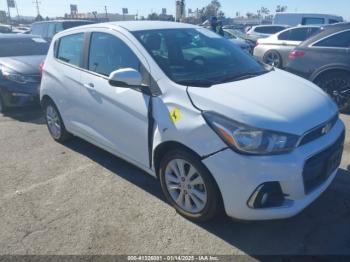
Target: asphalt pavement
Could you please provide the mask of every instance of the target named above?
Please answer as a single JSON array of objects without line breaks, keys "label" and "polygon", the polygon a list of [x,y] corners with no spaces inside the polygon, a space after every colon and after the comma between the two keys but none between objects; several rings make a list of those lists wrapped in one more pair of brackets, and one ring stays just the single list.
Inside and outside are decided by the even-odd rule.
[{"label": "asphalt pavement", "polygon": [[77,138],[64,144],[55,143],[49,135],[39,109],[20,109],[6,115],[0,115],[0,254],[35,255],[90,255],[147,254],[151,255],[170,254],[209,254],[213,255],[244,254],[257,259],[262,255],[333,255],[350,254],[350,116],[341,115],[347,126],[347,137],[341,169],[331,187],[314,203],[298,216],[285,220],[262,222],[238,222],[224,216],[208,223],[195,224],[179,216],[165,201],[157,181],[132,165],[92,145]]}]

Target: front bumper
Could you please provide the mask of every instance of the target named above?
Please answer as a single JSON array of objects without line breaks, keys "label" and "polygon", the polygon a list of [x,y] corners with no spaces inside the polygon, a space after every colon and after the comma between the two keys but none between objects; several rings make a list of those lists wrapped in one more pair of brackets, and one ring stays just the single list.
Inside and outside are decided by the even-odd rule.
[{"label": "front bumper", "polygon": [[[222,195],[226,212],[228,216],[238,219],[245,220],[266,220],[279,219],[291,217],[299,213],[321,195],[329,186],[336,176],[337,171],[333,172],[325,181],[310,192],[306,193],[304,186],[303,172],[306,161],[313,156],[335,143],[343,133],[345,129],[343,123],[339,120],[329,134],[298,148],[291,153],[286,155],[264,156],[246,156],[238,154],[229,149],[223,151],[203,160],[203,162],[207,167],[214,177],[218,185]],[[250,208],[247,203],[255,190],[261,185],[268,182],[276,182],[280,183],[283,193],[286,195],[283,203],[280,207],[276,207],[257,209]]]},{"label": "front bumper", "polygon": [[6,107],[18,107],[35,105],[39,105],[39,95],[38,91],[28,92],[20,90],[11,90],[1,89],[1,95],[3,99],[3,101]]}]

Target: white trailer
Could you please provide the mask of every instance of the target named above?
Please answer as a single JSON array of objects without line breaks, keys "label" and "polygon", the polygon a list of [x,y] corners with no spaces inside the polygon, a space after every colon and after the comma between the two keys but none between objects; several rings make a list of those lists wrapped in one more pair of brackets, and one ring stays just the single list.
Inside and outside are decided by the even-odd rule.
[{"label": "white trailer", "polygon": [[283,24],[291,26],[306,25],[317,25],[332,24],[336,23],[343,22],[343,17],[339,16],[332,15],[326,14],[301,13],[277,13],[275,16],[274,20],[274,24]]}]

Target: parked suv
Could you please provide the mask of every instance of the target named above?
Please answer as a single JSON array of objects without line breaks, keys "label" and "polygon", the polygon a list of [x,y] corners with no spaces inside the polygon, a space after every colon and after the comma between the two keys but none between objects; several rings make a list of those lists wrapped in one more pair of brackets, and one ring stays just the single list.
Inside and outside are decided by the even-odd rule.
[{"label": "parked suv", "polygon": [[256,220],[286,218],[297,214],[316,199],[328,187],[335,177],[342,157],[344,138],[344,126],[338,115],[337,106],[326,94],[313,84],[296,76],[260,63],[227,40],[208,30],[197,26],[171,22],[136,21],[93,25],[68,30],[60,33],[54,37],[44,66],[40,95],[51,137],[60,142],[66,140],[73,134],[127,160],[160,180],[163,193],[171,205],[183,216],[196,221],[208,220],[218,213],[223,206],[228,215],[237,219]]},{"label": "parked suv", "polygon": [[350,107],[350,23],[341,23],[338,24],[326,26],[321,33],[312,37],[293,50],[289,55],[289,59],[286,68],[286,70],[303,77],[315,83],[331,96],[338,105],[341,111],[349,111]]},{"label": "parked suv", "polygon": [[55,34],[61,31],[71,28],[83,25],[92,24],[96,22],[84,20],[52,20],[54,21],[49,21],[37,22],[32,25],[31,30],[31,34],[40,36],[46,40],[50,42]]}]

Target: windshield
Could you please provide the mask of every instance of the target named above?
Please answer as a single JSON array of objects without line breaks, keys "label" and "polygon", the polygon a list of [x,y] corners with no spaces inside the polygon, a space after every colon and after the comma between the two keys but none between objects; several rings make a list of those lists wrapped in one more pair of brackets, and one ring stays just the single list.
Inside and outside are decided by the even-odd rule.
[{"label": "windshield", "polygon": [[252,57],[244,52],[230,41],[206,29],[194,29],[170,29],[139,31],[133,33],[154,59],[167,76],[175,82],[183,85],[202,86],[209,86],[216,84],[233,81],[245,78],[256,76],[267,72],[263,65],[258,62]]},{"label": "windshield", "polygon": [[40,38],[12,38],[4,39],[2,38],[0,42],[0,57],[24,56],[45,55],[47,54],[49,47],[49,45],[44,39]]}]

